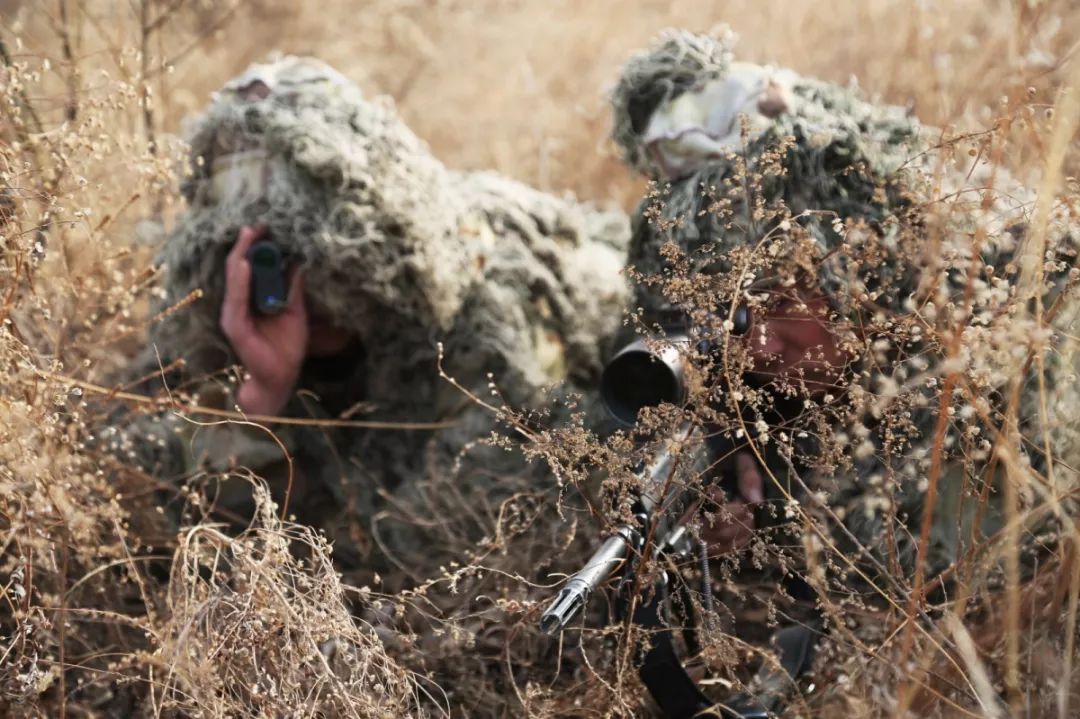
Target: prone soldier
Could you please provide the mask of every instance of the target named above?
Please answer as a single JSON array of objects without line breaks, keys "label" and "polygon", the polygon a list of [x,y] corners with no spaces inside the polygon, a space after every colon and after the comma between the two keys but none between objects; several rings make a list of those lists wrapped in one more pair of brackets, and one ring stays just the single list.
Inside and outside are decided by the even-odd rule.
[{"label": "prone soldier", "polygon": [[[754,531],[798,517],[803,540],[777,564],[789,572],[800,563],[817,564],[802,570],[817,592],[900,601],[928,590],[931,578],[961,571],[988,587],[1000,577],[1000,548],[1010,511],[1030,518],[1016,550],[1028,557],[1046,540],[1047,519],[1076,488],[1075,310],[1077,228],[1065,208],[1052,208],[1045,228],[1029,229],[1033,194],[998,166],[954,166],[953,149],[902,109],[868,102],[855,91],[783,70],[733,61],[728,38],[672,30],[627,62],[613,97],[614,137],[628,163],[655,183],[635,215],[629,260],[640,276],[633,307],[640,308],[638,331],[675,339],[682,355],[678,372],[697,368],[706,381],[675,400],[710,434],[714,464],[729,480],[726,507],[697,530],[721,554],[749,546],[755,564],[765,555]],[[750,315],[746,332],[735,333],[737,312]]]},{"label": "prone soldier", "polygon": [[[715,306],[747,306],[753,319],[744,343],[753,385],[796,393],[800,403],[842,393],[854,401],[848,430],[865,421],[864,431],[849,437],[857,493],[889,486],[901,494],[902,513],[917,523],[921,510],[926,475],[938,407],[927,400],[942,383],[947,349],[936,319],[947,307],[975,328],[1000,329],[993,322],[1009,323],[1011,333],[988,342],[990,332],[968,331],[964,338],[981,357],[958,367],[972,391],[1000,392],[1020,347],[1029,347],[1037,326],[1014,314],[1031,195],[1002,169],[955,173],[947,159],[927,150],[933,135],[901,108],[868,103],[855,91],[781,70],[733,61],[727,40],[673,31],[627,63],[614,97],[615,138],[628,162],[661,185],[636,213],[629,261],[651,281],[638,284],[636,301],[649,327],[684,319],[695,309],[654,280],[685,257],[691,274],[715,276],[741,270],[741,287],[716,285]],[[1075,235],[1066,215],[1051,217],[1043,276],[1034,285],[1044,308],[1066,300],[1076,274]],[[1062,411],[1074,399],[1071,394],[1054,402],[1041,420],[1026,403],[1022,410],[1024,430],[1065,442],[1070,430]],[[937,572],[959,557],[961,536],[943,526],[933,533],[934,550],[927,559]],[[1048,372],[1069,371],[1069,311],[1058,311]],[[887,449],[885,432],[902,430],[887,417],[892,407],[910,403],[909,424]],[[966,198],[942,210],[934,207],[931,180],[943,174],[941,193]],[[1043,443],[1035,439],[1019,450],[1035,468],[1044,468]],[[852,520],[881,513],[852,496],[863,508],[844,513]],[[1033,378],[1027,378],[1022,395],[1030,402]],[[971,430],[959,419],[948,431]],[[970,284],[975,295],[962,305]],[[974,454],[988,460],[986,447]]]},{"label": "prone soldier", "polygon": [[[548,408],[553,386],[567,393],[592,381],[619,320],[627,289],[620,275],[628,234],[625,216],[551,196],[492,173],[452,171],[436,160],[384,100],[370,100],[332,68],[312,59],[288,57],[250,68],[217,93],[191,133],[191,171],[182,188],[189,207],[160,249],[164,289],[146,356],[132,375],[161,374],[173,396],[186,396],[197,405],[239,410],[259,423],[225,422],[197,426],[172,414],[152,417],[111,440],[162,479],[212,482],[216,507],[232,517],[250,517],[250,491],[236,476],[241,468],[267,481],[300,520],[326,529],[337,541],[336,556],[355,566],[372,541],[384,543],[382,556],[415,578],[429,576],[446,557],[448,537],[418,543],[408,530],[422,524],[435,533],[468,519],[473,541],[495,531],[499,504],[519,491],[539,486],[508,452],[473,446],[497,430],[496,409],[485,405],[494,388],[505,405],[524,410]],[[430,520],[451,500],[465,504],[441,523]],[[411,487],[424,477],[438,477],[442,494]]]}]

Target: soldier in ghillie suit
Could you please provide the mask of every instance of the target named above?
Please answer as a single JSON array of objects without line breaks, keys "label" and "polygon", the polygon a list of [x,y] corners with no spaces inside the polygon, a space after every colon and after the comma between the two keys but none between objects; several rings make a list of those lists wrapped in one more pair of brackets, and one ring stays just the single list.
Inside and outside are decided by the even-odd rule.
[{"label": "soldier in ghillie suit", "polygon": [[[634,302],[645,333],[689,327],[723,349],[695,358],[716,380],[689,401],[726,448],[728,469],[737,477],[719,528],[701,530],[736,546],[749,540],[747,529],[800,515],[804,546],[794,555],[828,571],[807,573],[815,588],[903,597],[900,585],[921,591],[942,571],[994,585],[1011,492],[1018,512],[1029,518],[1020,542],[1027,548],[1039,546],[1050,515],[1075,509],[1065,498],[1078,487],[1074,336],[1077,231],[1065,208],[1051,208],[1045,228],[1029,231],[1034,195],[993,164],[962,165],[968,145],[940,142],[942,133],[925,129],[902,108],[869,103],[857,91],[778,69],[733,61],[727,38],[671,30],[627,62],[613,96],[614,138],[628,163],[655,183],[635,215],[629,260],[641,277]],[[741,337],[732,333],[737,308],[749,311],[749,331]]]},{"label": "soldier in ghillie suit", "polygon": [[[538,472],[528,480],[520,458],[500,448],[472,448],[499,428],[495,413],[478,402],[540,412],[551,407],[553,387],[563,395],[592,381],[627,298],[620,274],[629,233],[622,213],[600,212],[490,173],[452,171],[436,160],[384,100],[367,100],[357,87],[317,60],[289,57],[256,66],[230,82],[216,95],[191,132],[191,173],[182,188],[189,206],[157,256],[164,269],[163,314],[153,326],[144,366],[136,374],[164,367],[173,398],[261,417],[331,420],[306,426],[260,419],[263,428],[238,423],[199,426],[170,414],[113,442],[164,479],[211,477],[241,467],[270,482],[279,503],[290,485],[289,509],[300,519],[332,531],[337,521],[350,533],[336,532],[339,556],[349,557],[372,539],[371,521],[381,511],[390,524],[422,523],[437,535],[440,527],[473,520],[473,534],[490,532],[499,503],[523,488],[536,488]],[[250,246],[271,238],[287,258],[290,288],[284,312],[262,316],[252,308]],[[437,475],[450,496],[469,503],[469,516],[437,517],[439,501],[411,486]],[[390,559],[423,577],[437,570],[441,549],[449,549],[448,537],[434,539],[434,546],[413,546],[404,539],[392,549],[406,551],[409,546],[427,563],[411,564],[398,555]],[[215,485],[218,506],[245,517],[248,493],[239,479],[224,480]],[[456,385],[439,376],[440,347],[443,368]],[[390,521],[398,511],[421,515]]]}]

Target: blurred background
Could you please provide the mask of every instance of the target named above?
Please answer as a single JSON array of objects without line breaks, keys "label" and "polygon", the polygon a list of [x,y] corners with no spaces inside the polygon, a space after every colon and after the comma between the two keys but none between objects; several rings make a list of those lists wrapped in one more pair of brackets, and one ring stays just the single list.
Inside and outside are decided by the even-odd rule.
[{"label": "blurred background", "polygon": [[245,67],[275,51],[314,55],[335,66],[372,95],[391,96],[409,125],[452,167],[495,170],[548,190],[569,190],[584,198],[631,207],[642,189],[618,164],[606,139],[610,127],[605,96],[625,58],[667,26],[704,31],[724,23],[737,33],[739,59],[784,66],[828,80],[857,83],[872,97],[910,107],[925,123],[965,127],[991,124],[1003,99],[1036,90],[1031,100],[1052,105],[1065,61],[1077,51],[1080,40],[1080,8],[1073,2],[1024,0],[838,0],[828,3],[799,0],[532,0],[327,0],[318,4],[256,0],[171,0],[6,2],[0,3],[5,40],[14,58],[49,57],[55,80],[66,85],[77,66],[76,95],[90,95],[100,86],[100,69],[114,79],[150,85],[152,123],[158,132],[178,133],[184,117],[204,107],[208,94]]}]

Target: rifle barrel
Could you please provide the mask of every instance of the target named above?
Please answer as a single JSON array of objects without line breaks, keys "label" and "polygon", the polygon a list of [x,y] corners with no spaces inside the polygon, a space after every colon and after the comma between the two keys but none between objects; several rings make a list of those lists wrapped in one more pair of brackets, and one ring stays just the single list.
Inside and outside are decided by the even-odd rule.
[{"label": "rifle barrel", "polygon": [[[671,439],[667,443],[648,465],[638,471],[642,486],[638,501],[638,524],[620,524],[587,562],[583,568],[569,578],[567,582],[541,616],[541,630],[547,634],[552,634],[565,628],[569,622],[586,604],[590,595],[612,575],[629,556],[632,551],[637,551],[644,540],[644,533],[658,508],[663,509],[665,502],[664,491],[675,468],[676,457]],[[690,433],[689,425],[683,425],[675,436],[684,437]]]},{"label": "rifle barrel", "polygon": [[613,536],[609,537],[592,556],[583,568],[573,575],[541,616],[541,630],[547,634],[552,634],[565,628],[571,619],[585,606],[591,593],[597,589],[625,560],[629,554],[633,537],[639,532],[629,525],[620,525]]}]

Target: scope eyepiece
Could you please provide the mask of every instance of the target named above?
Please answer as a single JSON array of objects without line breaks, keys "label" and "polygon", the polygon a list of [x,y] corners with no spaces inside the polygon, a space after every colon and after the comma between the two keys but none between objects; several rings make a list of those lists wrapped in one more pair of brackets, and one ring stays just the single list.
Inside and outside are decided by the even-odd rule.
[{"label": "scope eyepiece", "polygon": [[285,251],[273,240],[265,237],[255,242],[250,248],[247,255],[251,268],[250,298],[253,311],[265,315],[274,315],[283,312],[288,304],[288,257]]},{"label": "scope eyepiece", "polygon": [[745,335],[750,329],[752,319],[750,309],[745,305],[740,305],[736,307],[734,312],[732,334],[740,336]]}]

